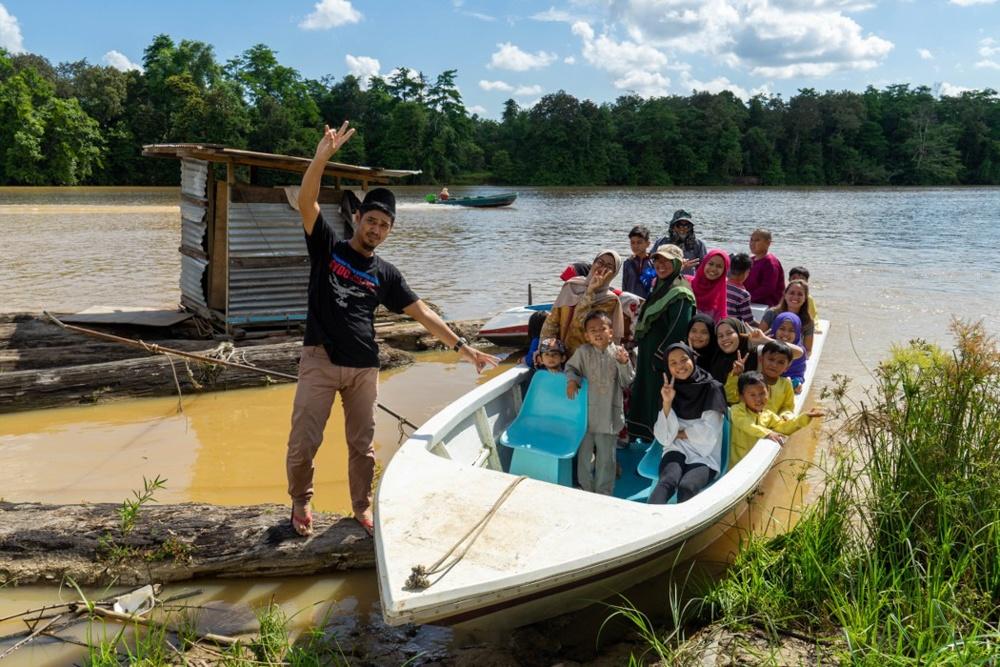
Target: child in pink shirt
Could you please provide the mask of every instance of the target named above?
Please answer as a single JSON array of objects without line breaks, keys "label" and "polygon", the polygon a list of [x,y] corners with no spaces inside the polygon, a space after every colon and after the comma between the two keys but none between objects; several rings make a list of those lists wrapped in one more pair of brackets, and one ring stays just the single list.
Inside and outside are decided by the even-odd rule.
[{"label": "child in pink shirt", "polygon": [[749,245],[753,260],[750,272],[744,283],[744,287],[750,294],[753,302],[771,306],[776,306],[783,296],[785,286],[784,271],[780,262],[769,250],[772,239],[771,233],[765,229],[757,228],[751,235]]}]

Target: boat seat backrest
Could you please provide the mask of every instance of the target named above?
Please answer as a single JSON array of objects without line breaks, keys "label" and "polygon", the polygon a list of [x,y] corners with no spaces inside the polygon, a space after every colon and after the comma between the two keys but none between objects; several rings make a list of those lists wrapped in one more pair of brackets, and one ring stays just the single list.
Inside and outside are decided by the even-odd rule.
[{"label": "boat seat backrest", "polygon": [[524,447],[559,458],[572,457],[577,450],[587,428],[587,381],[584,381],[575,399],[569,399],[566,394],[566,374],[539,370],[532,379],[520,411],[501,438],[501,444],[513,447]]}]

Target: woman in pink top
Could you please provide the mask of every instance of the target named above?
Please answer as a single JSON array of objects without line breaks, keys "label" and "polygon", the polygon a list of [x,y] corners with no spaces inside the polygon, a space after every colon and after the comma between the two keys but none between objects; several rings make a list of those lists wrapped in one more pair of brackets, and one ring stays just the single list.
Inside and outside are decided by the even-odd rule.
[{"label": "woman in pink top", "polygon": [[698,311],[711,317],[715,323],[727,316],[727,276],[729,271],[730,261],[728,253],[718,249],[711,249],[703,258],[691,280],[691,287],[696,299],[696,307]]}]

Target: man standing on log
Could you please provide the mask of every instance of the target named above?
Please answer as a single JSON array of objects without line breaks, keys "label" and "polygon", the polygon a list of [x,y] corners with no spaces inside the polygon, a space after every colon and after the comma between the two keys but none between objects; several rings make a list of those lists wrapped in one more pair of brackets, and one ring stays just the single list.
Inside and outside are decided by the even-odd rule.
[{"label": "man standing on log", "polygon": [[342,395],[348,451],[348,479],[354,517],[370,534],[373,530],[371,489],[374,472],[374,416],[378,387],[378,346],[375,340],[374,315],[378,304],[410,316],[448,347],[462,354],[480,372],[499,360],[470,346],[416,296],[395,266],[375,254],[375,250],[389,236],[395,222],[395,197],[386,187],[369,190],[355,215],[354,233],[349,240],[338,240],[322,214],[317,200],[326,163],[354,133],[346,120],[337,132],[326,126],[312,161],[303,177],[298,202],[311,261],[307,320],[286,459],[289,493],[292,499],[292,526],[299,535],[311,535],[314,462],[337,391]]}]

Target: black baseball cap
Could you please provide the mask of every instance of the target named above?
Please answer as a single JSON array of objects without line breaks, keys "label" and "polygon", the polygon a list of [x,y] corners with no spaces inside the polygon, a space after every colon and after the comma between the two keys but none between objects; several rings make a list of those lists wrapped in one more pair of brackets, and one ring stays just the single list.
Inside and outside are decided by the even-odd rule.
[{"label": "black baseball cap", "polygon": [[358,210],[362,215],[371,210],[378,210],[384,212],[394,220],[396,208],[396,202],[394,194],[387,188],[379,187],[368,191],[361,205]]}]

